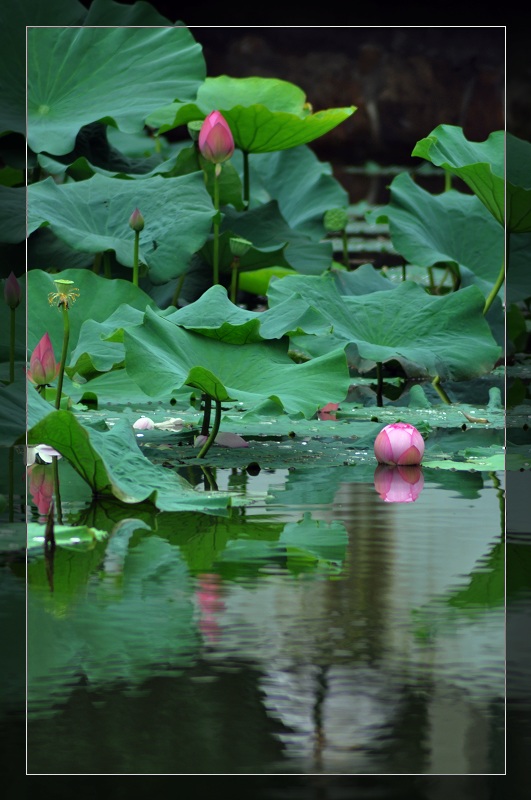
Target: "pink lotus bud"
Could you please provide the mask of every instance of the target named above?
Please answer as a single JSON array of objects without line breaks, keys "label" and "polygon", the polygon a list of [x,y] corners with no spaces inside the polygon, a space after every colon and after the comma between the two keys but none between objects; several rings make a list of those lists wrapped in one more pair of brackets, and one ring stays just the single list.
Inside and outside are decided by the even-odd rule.
[{"label": "pink lotus bud", "polygon": [[419,497],[424,485],[424,477],[420,465],[400,466],[392,466],[384,464],[379,464],[376,469],[374,475],[374,483],[376,491],[385,502],[398,502],[402,503],[413,502]]},{"label": "pink lotus bud", "polygon": [[420,464],[424,451],[424,441],[419,431],[412,425],[402,422],[390,424],[383,428],[377,436],[374,443],[374,451],[377,461],[382,464],[397,465],[415,465]]},{"label": "pink lotus bud", "polygon": [[154,429],[155,425],[154,421],[149,418],[145,417],[141,417],[133,423],[133,428],[139,430],[150,430]]},{"label": "pink lotus bud", "polygon": [[30,367],[26,374],[32,383],[38,386],[46,385],[52,382],[58,376],[60,365],[56,362],[52,344],[47,332],[41,339],[31,355],[30,362]]},{"label": "pink lotus bud", "polygon": [[212,111],[206,118],[203,123],[199,135],[198,144],[200,152],[205,159],[215,164],[223,162],[232,156],[235,148],[234,140],[229,125],[219,111]]},{"label": "pink lotus bud", "polygon": [[45,516],[48,514],[52,501],[54,490],[53,468],[47,464],[34,464],[28,468],[29,484],[29,491],[40,515]]},{"label": "pink lotus bud", "polygon": [[141,213],[138,208],[135,208],[129,220],[129,225],[135,232],[139,232],[143,230],[145,222],[143,217]]},{"label": "pink lotus bud", "polygon": [[4,296],[6,304],[13,310],[20,304],[21,296],[21,287],[16,277],[12,271],[4,283]]}]

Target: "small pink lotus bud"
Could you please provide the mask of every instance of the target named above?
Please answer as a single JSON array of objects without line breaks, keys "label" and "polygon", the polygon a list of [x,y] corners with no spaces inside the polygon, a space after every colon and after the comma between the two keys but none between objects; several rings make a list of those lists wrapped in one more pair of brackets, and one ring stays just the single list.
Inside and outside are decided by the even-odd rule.
[{"label": "small pink lotus bud", "polygon": [[136,232],[141,232],[144,228],[144,223],[145,225],[144,219],[141,213],[138,208],[135,208],[129,220],[129,224],[132,229]]},{"label": "small pink lotus bud", "polygon": [[53,497],[54,491],[54,480],[52,467],[47,464],[41,464],[35,463],[28,468],[29,482],[29,491],[33,501],[37,507],[38,511],[41,516],[46,516],[49,512]]},{"label": "small pink lotus bud", "polygon": [[402,422],[398,422],[385,426],[376,437],[374,444],[374,452],[377,460],[380,464],[399,465],[416,465],[420,464],[424,451],[424,440],[419,431],[412,425]]},{"label": "small pink lotus bud", "polygon": [[21,287],[16,277],[12,271],[4,283],[4,296],[6,304],[13,310],[20,304],[21,296]]},{"label": "small pink lotus bud", "polygon": [[30,367],[27,373],[29,380],[37,386],[43,386],[49,384],[57,377],[60,366],[56,361],[53,349],[49,335],[45,333],[32,353],[30,360]]},{"label": "small pink lotus bud", "polygon": [[155,425],[154,421],[147,417],[141,417],[133,423],[133,428],[139,430],[150,430],[154,429]]},{"label": "small pink lotus bud", "polygon": [[223,162],[232,156],[235,148],[234,140],[229,126],[227,122],[219,111],[212,111],[204,121],[199,134],[198,145],[202,156],[207,160],[215,164]]},{"label": "small pink lotus bud", "polygon": [[376,490],[384,502],[393,502],[406,503],[416,501],[422,490],[424,485],[424,477],[420,465],[400,466],[392,466],[384,464],[379,464],[376,468],[374,475],[374,484]]}]

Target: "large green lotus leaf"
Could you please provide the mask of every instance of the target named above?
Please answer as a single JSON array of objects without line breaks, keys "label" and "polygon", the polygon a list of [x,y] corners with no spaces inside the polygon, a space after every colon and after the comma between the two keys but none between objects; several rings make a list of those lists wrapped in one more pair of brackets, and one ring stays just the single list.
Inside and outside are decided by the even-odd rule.
[{"label": "large green lotus leaf", "polygon": [[[81,327],[86,323],[102,323],[110,317],[123,305],[144,312],[146,307],[155,305],[151,298],[130,282],[120,279],[107,279],[88,270],[69,269],[57,274],[51,274],[38,270],[30,270],[27,274],[27,301],[28,305],[27,324],[27,336],[28,350],[31,352],[46,332],[49,334],[57,361],[62,351],[63,339],[63,316],[56,304],[49,305],[48,294],[57,291],[53,279],[73,280],[75,287],[79,289],[79,297],[69,308],[70,329],[69,346],[67,356],[67,365],[76,350]],[[114,324],[113,330],[119,326]]]},{"label": "large green lotus leaf", "polygon": [[506,300],[508,304],[515,303],[525,300],[531,297],[531,271],[529,268],[529,256],[531,245],[531,234],[510,234],[509,260],[508,263],[506,287]]},{"label": "large green lotus leaf", "polygon": [[[225,208],[225,214],[221,227],[221,231],[230,231],[234,234],[252,242],[256,248],[280,248],[288,244],[282,252],[283,260],[267,266],[291,266],[300,273],[314,275],[320,274],[329,267],[332,261],[332,244],[328,241],[318,242],[301,232],[290,227],[280,212],[276,199],[242,214],[230,208]],[[244,256],[241,261],[243,269],[250,269]],[[255,268],[266,266],[262,263]]]},{"label": "large green lotus leaf", "polygon": [[493,338],[488,324],[483,316],[484,297],[475,285],[441,297],[430,296],[417,284],[407,280],[391,290],[350,297],[340,295],[331,275],[318,276],[289,276],[271,283],[268,292],[270,308],[294,295],[301,297],[333,325],[333,333],[327,338],[297,337],[296,342],[309,352],[325,352],[342,344],[349,344],[347,353],[350,364],[363,372],[374,368],[377,362],[398,361],[409,377],[433,377],[437,375],[443,379],[464,380],[490,372],[501,352]]},{"label": "large green lotus leaf", "polygon": [[236,345],[218,341],[187,331],[147,308],[143,325],[125,329],[126,369],[143,391],[152,395],[166,394],[185,385],[194,387],[221,401],[236,400],[256,404],[270,398],[288,413],[310,416],[327,402],[338,402],[344,399],[350,382],[344,352],[339,348],[323,357],[303,364],[295,364],[287,354],[287,341],[275,341]]},{"label": "large green lotus leaf", "polygon": [[392,283],[389,278],[384,276],[381,271],[376,269],[370,264],[364,264],[351,271],[333,269],[330,271],[335,280],[335,284],[340,294],[345,295],[363,295],[378,291],[385,291],[394,288],[396,284]]},{"label": "large green lotus leaf", "polygon": [[332,208],[348,206],[348,193],[333,176],[330,164],[320,161],[309,147],[303,146],[286,151],[259,154],[250,159],[250,171],[251,203],[256,197],[262,203],[275,199],[284,218],[291,227],[314,238],[323,238],[325,234],[323,219],[325,212]]},{"label": "large green lotus leaf", "polygon": [[97,174],[88,180],[57,186],[51,177],[28,188],[28,234],[42,225],[49,225],[58,237],[75,249],[85,252],[96,253],[112,250],[121,264],[132,268],[134,235],[128,223],[132,211],[138,206],[145,218],[145,228],[140,234],[140,259],[148,266],[150,279],[155,283],[163,283],[185,271],[192,254],[202,246],[210,233],[215,212],[200,172],[168,179],[156,176],[144,181],[117,180]]},{"label": "large green lotus leaf", "polygon": [[128,133],[142,130],[149,113],[164,103],[175,99],[190,100],[194,97],[206,71],[201,48],[186,27],[115,27],[57,28],[28,28],[27,101],[28,125],[28,144],[33,151],[61,155],[72,151],[79,128],[92,122],[105,121]]},{"label": "large green lotus leaf", "polygon": [[304,299],[291,297],[285,302],[263,312],[254,312],[241,308],[230,301],[224,287],[217,285],[207,290],[197,301],[167,315],[167,319],[173,323],[187,329],[218,340],[234,344],[243,344],[281,338],[286,335],[293,335],[305,333],[319,334],[323,332],[328,333],[332,327],[321,315],[313,313]]},{"label": "large green lotus leaf", "polygon": [[460,177],[472,190],[499,223],[506,225],[511,232],[531,231],[531,144],[503,131],[492,132],[484,142],[469,142],[464,135],[461,127],[449,125],[438,125],[427,138],[419,140],[411,155],[424,158]]},{"label": "large green lotus leaf", "polygon": [[355,106],[312,112],[303,91],[293,84],[280,80],[260,77],[234,78],[224,75],[214,78],[207,78],[197,92],[197,104],[175,103],[159,109],[148,117],[147,124],[164,132],[193,120],[205,118],[212,110],[219,110],[228,122],[237,146],[248,153],[262,153],[291,148],[310,142],[330,131],[357,111]]},{"label": "large green lotus leaf", "polygon": [[374,212],[377,221],[388,221],[390,233],[394,247],[410,263],[425,267],[431,266],[439,262],[452,262],[469,270],[477,276],[479,288],[487,295],[498,276],[504,257],[504,232],[477,197],[452,190],[434,196],[417,185],[407,173],[402,173],[393,180],[390,187],[391,199],[390,204]]},{"label": "large green lotus leaf", "polygon": [[[221,493],[199,493],[181,476],[151,463],[140,451],[131,425],[125,420],[120,421],[109,431],[104,432],[84,427],[70,411],[53,411],[28,430],[28,444],[48,444],[60,452],[88,484],[94,493],[100,495],[112,494],[123,502],[134,504],[149,500],[161,510],[192,510],[208,512],[224,510],[230,503],[229,495]],[[32,395],[37,393],[29,392],[28,402],[33,402]]]}]

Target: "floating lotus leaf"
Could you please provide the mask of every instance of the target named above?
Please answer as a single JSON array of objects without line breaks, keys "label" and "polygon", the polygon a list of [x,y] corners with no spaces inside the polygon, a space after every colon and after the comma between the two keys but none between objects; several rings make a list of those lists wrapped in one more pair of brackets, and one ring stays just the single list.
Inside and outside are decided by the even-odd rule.
[{"label": "floating lotus leaf", "polygon": [[197,103],[173,103],[150,114],[147,120],[148,125],[158,128],[161,133],[194,120],[204,119],[212,110],[219,110],[228,122],[237,146],[248,153],[263,153],[286,149],[310,142],[330,131],[355,112],[355,106],[312,112],[303,91],[293,84],[282,80],[256,77],[244,78],[232,78],[224,75],[214,78],[207,78],[197,91]]},{"label": "floating lotus leaf", "polygon": [[[152,464],[140,451],[131,425],[125,419],[106,432],[84,427],[70,411],[52,411],[28,430],[28,444],[47,444],[59,451],[90,486],[95,495],[113,495],[123,502],[133,504],[149,500],[161,510],[192,510],[219,513],[230,504],[230,496],[222,493],[199,493],[183,478],[175,472],[169,473],[161,467]],[[32,404],[34,391],[28,393],[28,403]]]},{"label": "floating lotus leaf", "polygon": [[133,265],[133,233],[128,224],[129,216],[137,206],[145,218],[145,227],[139,236],[140,260],[146,264],[153,283],[163,283],[185,272],[191,257],[204,243],[211,231],[214,209],[200,172],[168,179],[156,176],[144,181],[117,180],[97,174],[88,180],[58,186],[51,177],[28,188],[28,234],[42,225],[49,225],[56,236],[75,249],[85,252],[96,253],[112,250],[121,264],[128,267]]},{"label": "floating lotus leaf", "polygon": [[91,27],[81,28],[65,27],[33,28],[28,29],[27,102],[28,124],[28,144],[33,151],[61,155],[73,150],[78,131],[86,124],[101,121],[112,124],[126,132],[141,131],[150,112],[177,97],[181,100],[193,99],[206,71],[201,47],[185,27]]},{"label": "floating lotus leaf", "polygon": [[287,341],[271,341],[237,345],[219,341],[187,331],[147,308],[143,325],[125,329],[126,369],[142,390],[151,395],[163,394],[186,385],[194,387],[220,401],[239,400],[255,405],[269,399],[288,413],[310,416],[325,403],[343,400],[347,393],[350,380],[342,347],[304,364],[295,364],[287,354]]},{"label": "floating lotus leaf", "polygon": [[492,132],[484,142],[469,142],[464,135],[461,127],[449,125],[438,125],[427,138],[419,140],[411,155],[424,158],[460,177],[474,192],[498,222],[512,232],[522,232],[531,231],[531,144],[503,131]]},{"label": "floating lotus leaf", "polygon": [[340,295],[330,274],[319,277],[309,276],[286,277],[270,284],[268,295],[270,308],[294,296],[302,297],[317,315],[333,324],[333,332],[328,338],[296,337],[296,345],[313,354],[325,352],[341,344],[349,344],[347,352],[349,363],[362,372],[373,369],[377,362],[398,361],[408,376],[463,380],[490,372],[501,353],[493,338],[488,324],[483,316],[484,297],[475,285],[441,297],[430,296],[417,284],[407,281],[388,291],[350,297]]}]

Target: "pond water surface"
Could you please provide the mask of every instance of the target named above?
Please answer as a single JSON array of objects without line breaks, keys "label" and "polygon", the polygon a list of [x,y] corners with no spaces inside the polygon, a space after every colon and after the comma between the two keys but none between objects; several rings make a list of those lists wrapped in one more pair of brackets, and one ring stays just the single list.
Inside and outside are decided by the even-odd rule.
[{"label": "pond water surface", "polygon": [[[428,471],[421,492],[413,503],[384,502],[370,482],[353,482],[346,467],[314,471],[265,470],[253,477],[236,470],[217,470],[219,489],[239,487],[258,498],[252,506],[232,509],[225,517],[189,512],[143,515],[114,524],[112,508],[91,510],[100,528],[107,517],[110,536],[90,547],[56,547],[52,564],[39,552],[29,557],[27,609],[27,774],[456,774],[503,773],[505,768],[505,666],[503,474],[461,472],[451,484]],[[23,584],[23,567],[15,563],[9,569]],[[64,509],[65,516],[79,517],[79,509]]]}]

